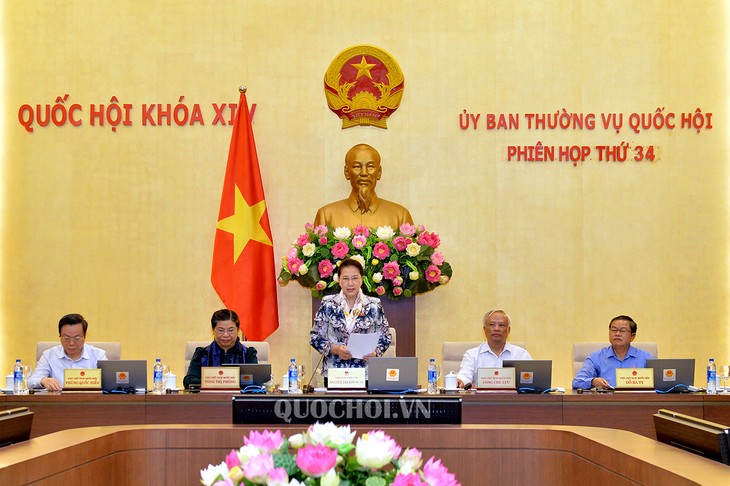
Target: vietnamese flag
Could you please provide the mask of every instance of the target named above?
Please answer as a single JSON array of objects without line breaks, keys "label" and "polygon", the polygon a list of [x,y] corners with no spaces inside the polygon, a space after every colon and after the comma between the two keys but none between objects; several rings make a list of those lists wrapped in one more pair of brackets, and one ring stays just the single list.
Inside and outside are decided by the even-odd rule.
[{"label": "vietnamese flag", "polygon": [[214,245],[211,279],[214,288],[226,307],[236,312],[240,318],[241,328],[248,340],[263,341],[278,328],[277,286],[272,239],[264,193],[245,91],[246,87],[241,87],[239,103],[235,117],[221,199]]}]

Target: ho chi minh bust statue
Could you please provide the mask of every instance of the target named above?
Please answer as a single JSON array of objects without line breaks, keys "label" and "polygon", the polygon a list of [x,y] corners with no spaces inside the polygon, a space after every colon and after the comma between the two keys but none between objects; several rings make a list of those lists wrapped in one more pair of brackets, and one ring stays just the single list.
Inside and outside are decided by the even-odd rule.
[{"label": "ho chi minh bust statue", "polygon": [[394,229],[407,222],[413,224],[412,217],[406,208],[396,203],[382,199],[375,193],[376,182],[381,178],[382,172],[380,155],[374,148],[366,144],[358,144],[351,148],[345,156],[344,174],[346,179],[350,181],[352,190],[348,198],[330,203],[322,207],[318,210],[314,220],[315,225],[321,224],[333,227],[345,226],[350,228],[360,225],[371,227],[389,226]]}]

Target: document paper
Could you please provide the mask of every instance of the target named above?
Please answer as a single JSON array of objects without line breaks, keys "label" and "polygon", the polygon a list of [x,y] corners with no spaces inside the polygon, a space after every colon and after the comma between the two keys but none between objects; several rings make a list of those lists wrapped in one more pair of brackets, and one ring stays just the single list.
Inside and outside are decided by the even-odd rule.
[{"label": "document paper", "polygon": [[366,355],[374,352],[374,351],[377,346],[380,334],[378,333],[369,333],[365,334],[357,333],[350,334],[348,345],[347,343],[347,348],[351,353],[354,358],[362,359]]}]

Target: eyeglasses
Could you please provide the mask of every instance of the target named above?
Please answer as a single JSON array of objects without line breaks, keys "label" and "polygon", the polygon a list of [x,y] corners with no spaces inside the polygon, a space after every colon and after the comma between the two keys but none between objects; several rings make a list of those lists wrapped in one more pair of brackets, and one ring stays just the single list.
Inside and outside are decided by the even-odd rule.
[{"label": "eyeglasses", "polygon": [[224,335],[226,334],[235,335],[238,333],[238,329],[234,328],[225,329],[221,328],[215,328],[215,333],[219,335]]},{"label": "eyeglasses", "polygon": [[83,336],[77,336],[73,337],[67,336],[61,336],[61,340],[65,343],[69,343],[71,342],[78,343],[84,340],[86,338]]},{"label": "eyeglasses", "polygon": [[504,323],[492,323],[490,322],[486,324],[486,328],[487,327],[495,329],[504,329],[508,327],[508,324]]},{"label": "eyeglasses", "polygon": [[610,333],[619,334],[625,334],[630,333],[631,330],[628,328],[612,328],[614,327],[610,328]]}]

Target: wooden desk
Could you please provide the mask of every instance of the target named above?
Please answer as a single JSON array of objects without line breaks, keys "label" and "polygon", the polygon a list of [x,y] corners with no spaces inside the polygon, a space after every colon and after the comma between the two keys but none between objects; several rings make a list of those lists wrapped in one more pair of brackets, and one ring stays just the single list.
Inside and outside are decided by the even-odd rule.
[{"label": "wooden desk", "polygon": [[[729,484],[730,468],[721,464],[626,431],[587,427],[537,426],[463,425],[410,427],[402,426],[380,427],[403,447],[418,447],[426,459],[434,455],[465,485],[580,484],[587,483],[593,486],[633,484],[679,485],[702,484]],[[40,486],[62,484],[104,485],[151,484],[199,485],[200,469],[221,462],[229,450],[242,446],[242,436],[261,427],[200,425],[115,426],[64,431],[44,436],[0,450],[0,485],[32,484]],[[303,431],[301,427],[278,427],[287,435]],[[371,429],[358,429],[358,435]]]},{"label": "wooden desk", "polygon": [[[616,428],[632,431],[651,438],[655,438],[652,416],[661,407],[730,426],[730,395],[707,396],[700,394],[677,395],[641,394],[612,394],[521,395],[513,394],[463,394],[462,424],[514,424],[581,425]],[[19,396],[0,395],[0,409],[27,406],[35,413],[32,437],[76,427],[141,424],[232,424],[231,394],[190,394],[184,393],[167,395],[42,394]]]}]

